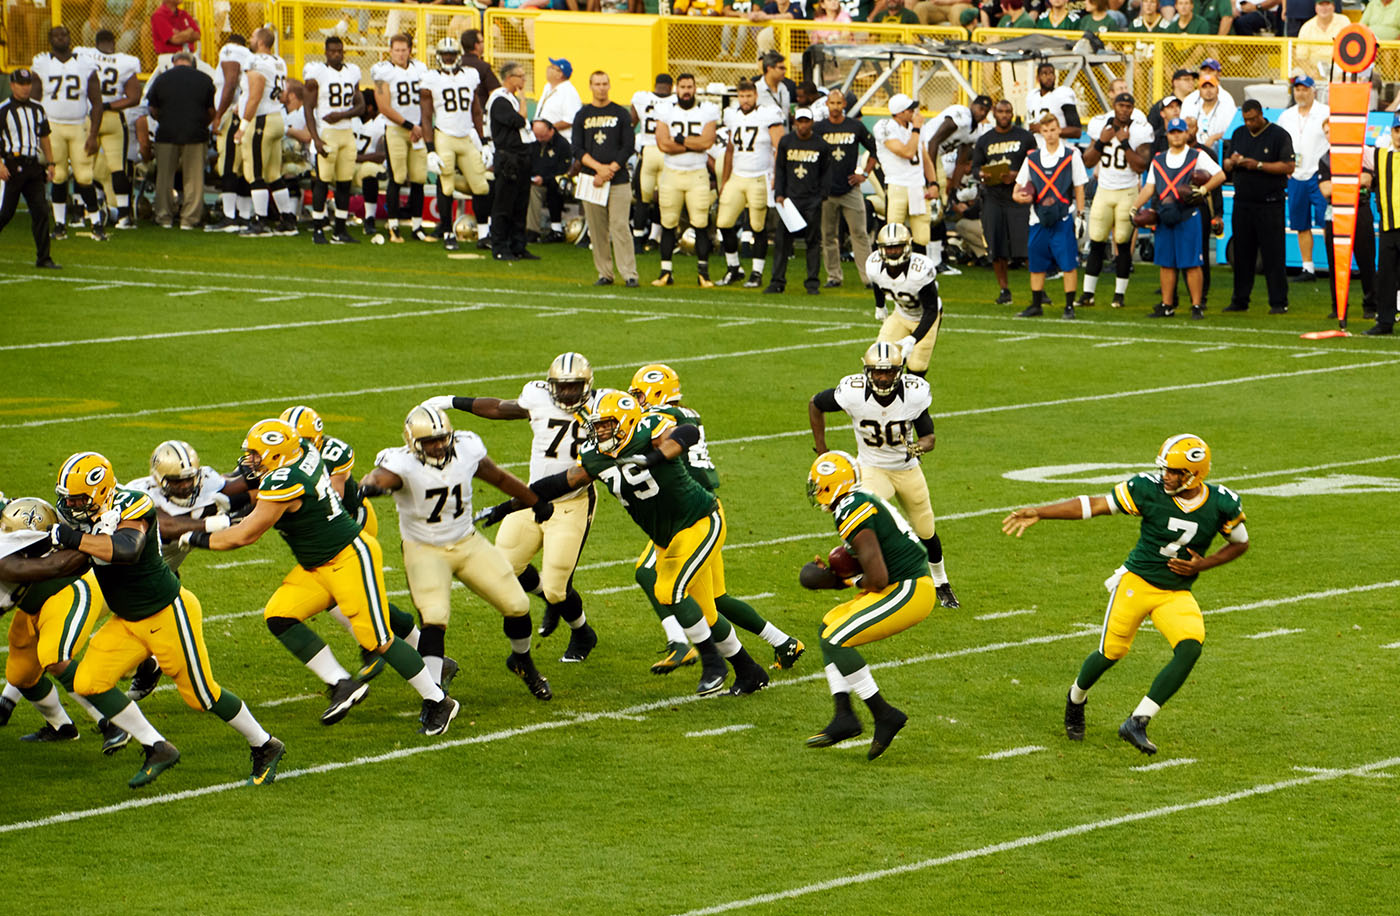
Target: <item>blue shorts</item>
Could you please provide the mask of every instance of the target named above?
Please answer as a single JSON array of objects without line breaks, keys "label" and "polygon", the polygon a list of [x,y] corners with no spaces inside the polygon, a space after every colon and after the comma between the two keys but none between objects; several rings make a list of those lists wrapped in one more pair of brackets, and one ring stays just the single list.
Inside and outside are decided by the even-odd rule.
[{"label": "blue shorts", "polygon": [[1203,266],[1202,249],[1202,218],[1198,210],[1173,227],[1158,223],[1154,243],[1154,263],[1159,267],[1173,269],[1185,269]]},{"label": "blue shorts", "polygon": [[1295,231],[1306,231],[1316,227],[1325,227],[1328,202],[1321,191],[1319,178],[1315,174],[1312,178],[1304,180],[1287,179],[1287,202],[1288,226]]},{"label": "blue shorts", "polygon": [[1039,223],[1029,226],[1028,247],[1028,268],[1031,273],[1050,273],[1056,271],[1072,271],[1078,269],[1078,249],[1074,229],[1073,217],[1065,217],[1049,230]]}]

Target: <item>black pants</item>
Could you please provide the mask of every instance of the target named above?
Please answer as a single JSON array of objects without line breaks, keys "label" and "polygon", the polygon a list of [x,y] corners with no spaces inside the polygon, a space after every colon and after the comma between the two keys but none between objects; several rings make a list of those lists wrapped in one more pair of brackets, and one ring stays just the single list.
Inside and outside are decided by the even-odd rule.
[{"label": "black pants", "polygon": [[31,217],[31,228],[36,250],[36,263],[40,263],[50,258],[50,243],[49,206],[44,194],[46,179],[45,169],[36,160],[8,158],[4,162],[10,174],[10,180],[4,183],[3,198],[0,198],[0,231],[4,230],[16,213],[19,200],[22,195],[26,203]]},{"label": "black pants", "polygon": [[1282,201],[1275,203],[1242,203],[1236,199],[1232,215],[1234,286],[1231,305],[1248,305],[1254,284],[1256,261],[1262,255],[1263,272],[1267,287],[1270,308],[1286,307],[1288,303],[1288,290],[1285,269],[1285,207]]},{"label": "black pants", "polygon": [[494,164],[495,176],[490,237],[494,253],[518,256],[526,251],[525,234],[531,187],[529,158],[525,155],[502,154],[498,150]]},{"label": "black pants", "polygon": [[[1369,195],[1364,195],[1358,204],[1355,234],[1353,241],[1353,250],[1362,289],[1363,312],[1375,310],[1377,302],[1376,281],[1376,240],[1372,212],[1369,201]],[[1334,236],[1332,221],[1325,223],[1325,243],[1330,263],[1332,257]],[[1334,313],[1337,309],[1335,283],[1328,283]],[[1340,268],[1333,264],[1333,275]]]},{"label": "black pants", "polygon": [[1377,324],[1386,327],[1392,327],[1396,319],[1397,311],[1397,295],[1400,295],[1400,229],[1382,232],[1379,238],[1380,271],[1379,276],[1377,306]]},{"label": "black pants", "polygon": [[[807,275],[804,285],[809,291],[819,290],[822,255],[821,216],[821,198],[814,198],[809,200],[790,199],[806,222],[806,227],[798,232],[805,239]],[[785,224],[779,218],[776,239],[776,252],[772,275],[771,284],[784,289],[786,282],[787,264],[794,251],[796,236],[787,229]]]}]

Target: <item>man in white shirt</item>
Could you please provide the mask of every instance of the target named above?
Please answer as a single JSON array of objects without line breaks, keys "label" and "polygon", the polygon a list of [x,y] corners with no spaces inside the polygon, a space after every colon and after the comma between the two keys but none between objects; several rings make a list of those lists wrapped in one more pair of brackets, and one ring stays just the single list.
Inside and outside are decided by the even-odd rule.
[{"label": "man in white shirt", "polygon": [[[285,61],[274,53],[276,33],[266,27],[254,31],[250,40],[251,62],[244,71],[245,86],[243,94],[241,123],[234,135],[234,141],[241,146],[245,177],[251,186],[254,214],[252,221],[239,235],[247,237],[273,235],[273,229],[267,226],[272,195],[271,185],[282,178],[282,143],[285,132],[282,95],[286,87],[287,72]],[[291,215],[290,192],[284,188],[277,190],[277,202],[282,224],[281,232],[295,234],[295,219]]]},{"label": "man in white shirt", "polygon": [[1292,81],[1295,105],[1279,114],[1277,124],[1290,134],[1297,157],[1297,166],[1288,181],[1287,196],[1288,226],[1297,232],[1303,272],[1289,279],[1295,282],[1316,281],[1316,274],[1313,259],[1313,227],[1325,227],[1328,202],[1321,192],[1317,175],[1318,163],[1329,148],[1327,124],[1330,113],[1329,107],[1315,101],[1315,83],[1312,76],[1296,76]]},{"label": "man in white shirt", "polygon": [[573,145],[572,130],[574,118],[583,104],[578,92],[571,84],[572,66],[567,58],[550,58],[546,72],[546,86],[542,89],[534,114],[534,120],[546,119]]},{"label": "man in white shirt", "polygon": [[660,110],[657,121],[656,141],[666,158],[659,185],[659,201],[662,229],[660,274],[653,286],[673,286],[673,256],[681,213],[684,208],[694,231],[698,286],[709,289],[714,285],[708,275],[708,258],[712,245],[708,225],[711,199],[707,153],[714,145],[721,117],[717,104],[697,101],[695,77],[690,74],[680,74],[676,80],[676,101]]},{"label": "man in white shirt", "polygon": [[1215,153],[1224,134],[1234,120],[1237,110],[1233,100],[1220,88],[1218,77],[1203,72],[1200,81],[1200,87],[1182,106],[1181,117],[1188,122],[1188,127],[1194,131],[1198,144]]},{"label": "man in white shirt", "polygon": [[1061,142],[1059,117],[1048,109],[1041,116],[1038,133],[1045,146],[1027,155],[1016,178],[1013,199],[1022,204],[1032,204],[1029,220],[1028,257],[1032,303],[1016,317],[1037,317],[1043,314],[1042,301],[1049,301],[1044,288],[1046,275],[1052,268],[1063,272],[1065,298],[1064,319],[1073,321],[1078,261],[1075,214],[1084,212],[1087,174],[1079,151]]},{"label": "man in white shirt", "polygon": [[886,179],[886,223],[908,223],[916,252],[925,253],[930,239],[930,220],[928,200],[938,196],[934,166],[922,152],[921,131],[925,120],[916,102],[905,93],[897,93],[889,101],[890,117],[879,121],[873,130],[879,163]]}]

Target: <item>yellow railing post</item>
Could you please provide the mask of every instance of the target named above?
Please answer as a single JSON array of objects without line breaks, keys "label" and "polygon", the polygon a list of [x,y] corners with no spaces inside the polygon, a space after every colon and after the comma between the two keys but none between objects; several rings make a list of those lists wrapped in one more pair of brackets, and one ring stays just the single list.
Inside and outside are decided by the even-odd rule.
[{"label": "yellow railing post", "polygon": [[292,20],[294,36],[294,55],[295,71],[299,76],[304,70],[306,50],[305,45],[305,10],[302,2],[293,2],[291,7],[292,11]]}]

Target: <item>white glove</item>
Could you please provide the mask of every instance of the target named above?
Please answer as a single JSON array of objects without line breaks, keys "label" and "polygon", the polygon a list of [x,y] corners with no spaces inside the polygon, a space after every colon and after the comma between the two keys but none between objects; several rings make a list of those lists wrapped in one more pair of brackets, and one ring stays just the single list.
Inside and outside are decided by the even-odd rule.
[{"label": "white glove", "polygon": [[428,171],[435,174],[442,175],[444,168],[444,164],[440,156],[434,151],[428,153],[426,158]]},{"label": "white glove", "polygon": [[230,499],[227,495],[220,491],[212,494],[211,500],[214,507],[218,513],[227,513],[231,507]]},{"label": "white glove", "polygon": [[121,521],[121,513],[115,509],[110,509],[102,514],[98,521],[93,527],[92,533],[102,535],[110,535],[114,532]]},{"label": "white glove", "polygon": [[208,533],[224,530],[230,527],[232,523],[227,515],[221,513],[204,519],[204,530]]},{"label": "white glove", "polygon": [[488,171],[493,171],[494,151],[494,144],[487,144],[482,151],[483,168]]},{"label": "white glove", "polygon": [[645,454],[637,454],[620,458],[616,460],[616,464],[620,466],[628,466],[642,468],[646,467],[647,458]]},{"label": "white glove", "polygon": [[875,310],[875,320],[881,322],[885,321],[888,317],[888,309],[883,306],[877,306]]},{"label": "white glove", "polygon": [[176,543],[177,547],[181,548],[188,551],[194,549],[191,539],[193,532],[187,532],[179,536]]},{"label": "white glove", "polygon": [[1087,227],[1087,220],[1085,214],[1081,212],[1076,212],[1074,219],[1075,238],[1082,240],[1084,238]]},{"label": "white glove", "polygon": [[896,343],[900,348],[904,361],[908,360],[917,342],[915,338],[911,335],[903,338]]},{"label": "white glove", "polygon": [[452,409],[453,405],[454,397],[449,395],[431,397],[422,402],[424,406],[430,407],[445,411]]},{"label": "white glove", "polygon": [[959,189],[956,193],[956,199],[960,202],[969,203],[975,200],[978,195],[978,188],[970,186]]}]

